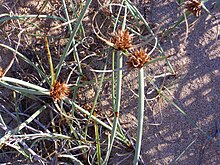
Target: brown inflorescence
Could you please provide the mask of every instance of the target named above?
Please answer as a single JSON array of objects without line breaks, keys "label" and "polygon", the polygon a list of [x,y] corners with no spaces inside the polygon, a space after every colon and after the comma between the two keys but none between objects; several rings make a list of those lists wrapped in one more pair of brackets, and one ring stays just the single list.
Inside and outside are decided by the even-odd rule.
[{"label": "brown inflorescence", "polygon": [[190,0],[186,2],[186,8],[189,12],[193,13],[194,16],[199,17],[201,14],[202,7],[201,2],[200,0]]},{"label": "brown inflorescence", "polygon": [[132,52],[129,56],[129,58],[127,62],[130,67],[139,68],[139,69],[143,67],[145,63],[149,62],[150,60],[150,56],[146,53],[144,49],[140,48],[140,50],[137,49]]},{"label": "brown inflorescence", "polygon": [[128,49],[132,47],[132,35],[130,35],[128,30],[118,30],[118,32],[115,32],[111,40],[111,41],[114,45],[115,49],[120,50],[124,50]]},{"label": "brown inflorescence", "polygon": [[50,90],[50,94],[53,99],[57,101],[59,101],[66,98],[69,94],[69,88],[65,82],[61,83],[58,81],[56,81]]},{"label": "brown inflorescence", "polygon": [[4,72],[3,68],[0,67],[0,78],[2,78],[4,74]]}]

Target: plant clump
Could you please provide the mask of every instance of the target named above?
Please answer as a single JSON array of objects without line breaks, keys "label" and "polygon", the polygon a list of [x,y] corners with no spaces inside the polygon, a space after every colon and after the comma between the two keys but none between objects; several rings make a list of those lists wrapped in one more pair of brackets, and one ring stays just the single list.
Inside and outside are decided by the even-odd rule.
[{"label": "plant clump", "polygon": [[120,50],[124,50],[128,49],[132,47],[132,35],[130,35],[128,30],[117,30],[119,31],[114,33],[112,38],[111,41],[114,45],[115,49]]},{"label": "plant clump", "polygon": [[190,0],[186,2],[186,8],[189,12],[193,13],[194,16],[199,17],[201,14],[202,7],[201,2],[200,0]]},{"label": "plant clump", "polygon": [[69,94],[69,88],[65,82],[61,83],[58,81],[56,81],[50,90],[50,94],[53,99],[57,101],[59,101],[66,98]]},{"label": "plant clump", "polygon": [[145,51],[143,48],[140,48],[140,50],[136,49],[129,55],[129,60],[128,58],[127,64],[131,67],[135,68],[139,68],[139,69],[143,67],[145,63],[149,62],[150,61],[150,57]]}]

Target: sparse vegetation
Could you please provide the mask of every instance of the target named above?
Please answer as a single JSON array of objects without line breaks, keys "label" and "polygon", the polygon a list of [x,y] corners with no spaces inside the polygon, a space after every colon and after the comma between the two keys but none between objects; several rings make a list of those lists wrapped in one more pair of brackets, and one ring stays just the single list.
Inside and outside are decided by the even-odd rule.
[{"label": "sparse vegetation", "polygon": [[[199,17],[205,1],[190,1],[185,4],[186,8],[184,15],[167,29],[153,29],[132,2],[126,0],[119,3],[109,2],[101,5],[97,8],[90,7],[92,0],[82,1],[54,1],[42,0],[37,8],[39,12],[29,11],[27,15],[23,13],[16,13],[18,1],[5,6],[6,11],[0,15],[0,25],[4,34],[0,41],[0,50],[5,53],[13,59],[4,67],[7,72],[0,68],[0,87],[12,92],[8,98],[11,102],[4,106],[6,99],[1,95],[2,106],[0,117],[1,136],[0,141],[0,161],[15,164],[67,164],[113,164],[111,154],[115,148],[125,148],[127,151],[125,155],[133,159],[133,164],[143,161],[140,156],[141,152],[144,112],[146,107],[145,88],[146,83],[151,84],[159,97],[174,107],[196,127],[195,121],[168,96],[169,90],[165,85],[159,87],[145,71],[145,68],[150,67],[157,63],[163,62],[166,68],[163,74],[172,75],[176,74],[175,70],[168,59],[173,56],[167,56],[160,44],[159,36],[168,35],[188,17],[192,16]],[[123,80],[124,72],[138,72],[138,120],[137,136],[136,140],[132,139],[124,130],[120,123],[121,106],[123,89]],[[109,84],[110,99],[107,108],[102,103],[106,84]],[[206,137],[211,138],[204,130],[198,128]],[[11,38],[11,34],[16,37]]]}]

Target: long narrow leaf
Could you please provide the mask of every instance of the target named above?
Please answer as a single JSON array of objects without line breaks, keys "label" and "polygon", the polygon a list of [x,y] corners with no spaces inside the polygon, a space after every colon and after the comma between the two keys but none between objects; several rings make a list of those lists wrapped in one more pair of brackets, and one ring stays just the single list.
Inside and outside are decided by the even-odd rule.
[{"label": "long narrow leaf", "polygon": [[48,92],[49,90],[45,88],[39,86],[25,81],[11,77],[5,77],[5,76],[1,78],[1,81],[8,82],[12,83],[17,84],[28,87],[29,88],[35,89],[35,90],[44,92]]},{"label": "long narrow leaf", "polygon": [[35,95],[50,95],[50,92],[48,91],[38,91],[31,89],[21,87],[15,86],[12,85],[2,81],[0,81],[0,85],[12,90],[14,90],[18,92],[23,93]]}]

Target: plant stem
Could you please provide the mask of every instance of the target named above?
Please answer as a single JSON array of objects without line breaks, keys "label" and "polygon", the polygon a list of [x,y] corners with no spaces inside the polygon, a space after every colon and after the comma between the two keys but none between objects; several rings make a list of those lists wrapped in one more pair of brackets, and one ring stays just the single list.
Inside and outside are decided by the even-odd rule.
[{"label": "plant stem", "polygon": [[143,127],[144,111],[144,70],[142,67],[139,71],[139,76],[138,74],[139,80],[139,85],[138,96],[139,94],[138,101],[138,130],[136,143],[136,147],[134,161],[134,165],[138,165],[138,161],[140,156],[141,146],[142,139]]},{"label": "plant stem", "polygon": [[52,60],[50,51],[49,46],[48,40],[46,35],[45,37],[44,35],[44,40],[47,53],[47,56],[50,68],[51,80],[51,87],[54,85],[56,77],[54,71],[54,69]]}]

